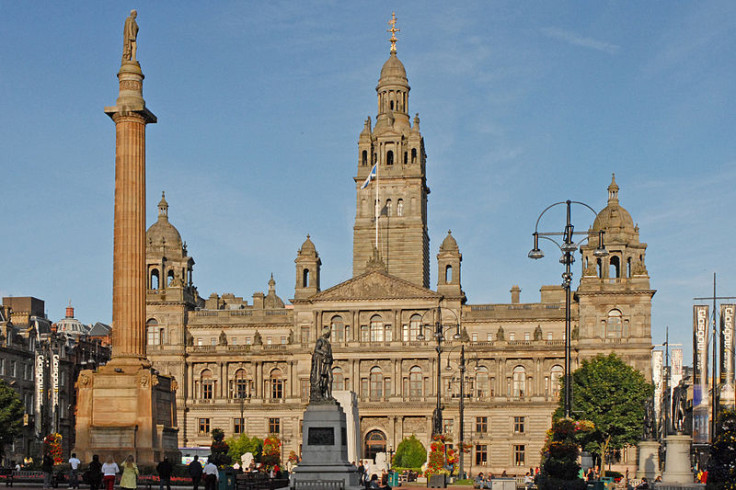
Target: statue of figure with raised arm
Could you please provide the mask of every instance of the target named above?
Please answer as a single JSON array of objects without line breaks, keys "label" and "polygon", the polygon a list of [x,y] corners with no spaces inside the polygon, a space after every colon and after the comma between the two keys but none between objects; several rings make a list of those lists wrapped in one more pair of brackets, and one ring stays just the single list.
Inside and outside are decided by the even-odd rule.
[{"label": "statue of figure with raised arm", "polygon": [[317,340],[312,357],[310,379],[310,402],[317,402],[334,400],[331,390],[332,378],[332,368],[333,358],[330,340],[329,341],[331,332],[330,327],[324,327],[321,337]]},{"label": "statue of figure with raised arm", "polygon": [[137,42],[138,26],[136,22],[137,12],[136,10],[131,10],[130,15],[126,20],[124,26],[124,42],[123,55],[122,57],[123,61],[136,61]]}]

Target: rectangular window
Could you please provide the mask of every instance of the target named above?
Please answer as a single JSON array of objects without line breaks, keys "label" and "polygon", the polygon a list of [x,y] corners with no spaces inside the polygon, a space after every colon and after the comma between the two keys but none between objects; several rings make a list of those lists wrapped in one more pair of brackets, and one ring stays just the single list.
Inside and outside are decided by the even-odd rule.
[{"label": "rectangular window", "polygon": [[361,325],[361,342],[369,342],[370,340],[370,333],[368,325]]},{"label": "rectangular window", "polygon": [[303,401],[307,401],[309,400],[310,390],[310,383],[309,379],[301,379],[300,382],[300,390],[301,400]]},{"label": "rectangular window", "polygon": [[385,388],[384,392],[385,396],[386,397],[390,397],[392,393],[391,389],[392,387],[391,382],[391,378],[385,378],[384,382]]},{"label": "rectangular window", "polygon": [[234,433],[237,434],[241,434],[245,433],[245,419],[243,418],[238,417],[233,419],[234,423]]},{"label": "rectangular window", "polygon": [[451,436],[454,434],[454,419],[445,419],[444,422],[444,428],[443,430],[444,434]]},{"label": "rectangular window", "polygon": [[552,341],[553,339],[553,335],[550,331],[547,336],[547,340]]},{"label": "rectangular window", "polygon": [[275,378],[277,379],[272,379],[272,388],[271,399],[279,399],[283,398],[284,380]]},{"label": "rectangular window", "polygon": [[10,373],[9,375],[14,378],[17,374],[16,367],[16,361],[11,361],[10,366]]},{"label": "rectangular window", "polygon": [[215,337],[211,337],[210,340],[210,345],[212,346],[216,346],[217,344],[217,339]]},{"label": "rectangular window", "polygon": [[159,345],[161,342],[160,335],[160,331],[158,327],[149,327],[147,334],[147,345]]},{"label": "rectangular window", "polygon": [[513,462],[515,466],[520,467],[526,465],[525,460],[525,445],[513,445]]},{"label": "rectangular window", "polygon": [[409,325],[405,324],[402,327],[402,341],[406,342],[409,341]]},{"label": "rectangular window", "polygon": [[210,419],[208,418],[199,418],[199,434],[209,434],[210,432]]},{"label": "rectangular window", "polygon": [[493,341],[493,335],[492,333],[488,333],[487,336],[487,341]]},{"label": "rectangular window", "polygon": [[307,345],[310,341],[310,337],[309,332],[310,334],[310,328],[308,327],[301,327],[300,332],[300,337],[301,343],[306,343]]},{"label": "rectangular window", "polygon": [[272,345],[272,339],[269,335],[269,337],[267,337],[266,345]]},{"label": "rectangular window", "polygon": [[521,434],[525,433],[525,417],[523,416],[515,416],[514,419],[514,433]]},{"label": "rectangular window", "polygon": [[5,359],[0,359],[0,375],[5,375]]},{"label": "rectangular window", "polygon": [[212,399],[214,390],[213,387],[213,382],[211,381],[203,381],[202,386],[202,398],[205,399]]},{"label": "rectangular window", "polygon": [[509,339],[510,341],[514,341],[515,339],[515,334],[516,333],[513,332],[509,333]]},{"label": "rectangular window", "polygon": [[246,345],[251,345],[252,343],[252,338],[250,337],[246,337],[245,342],[246,340]]},{"label": "rectangular window", "polygon": [[367,398],[369,394],[369,383],[367,378],[362,378],[361,381],[361,397],[363,398]]},{"label": "rectangular window", "polygon": [[237,337],[232,337],[230,341],[231,344],[233,345],[237,345]]},{"label": "rectangular window", "polygon": [[287,337],[285,336],[281,336],[281,343],[282,345],[286,345],[287,343]]},{"label": "rectangular window", "polygon": [[391,342],[392,340],[392,326],[390,325],[385,325],[385,333],[384,337],[386,342]]},{"label": "rectangular window", "polygon": [[479,466],[486,466],[488,461],[487,445],[475,445],[475,452],[476,455],[475,460],[475,464]]},{"label": "rectangular window", "polygon": [[269,434],[279,434],[280,432],[280,418],[270,418],[268,419],[269,427]]},{"label": "rectangular window", "polygon": [[203,344],[203,339],[201,338],[197,338],[197,346],[202,346]]},{"label": "rectangular window", "polygon": [[529,332],[525,332],[524,335],[524,340],[527,341],[531,340],[531,337]]},{"label": "rectangular window", "polygon": [[477,333],[473,333],[472,336],[472,342],[474,342],[474,343],[478,341],[478,335]]},{"label": "rectangular window", "polygon": [[476,417],[476,433],[479,435],[483,435],[487,433],[488,429],[488,418],[485,416],[481,417]]}]

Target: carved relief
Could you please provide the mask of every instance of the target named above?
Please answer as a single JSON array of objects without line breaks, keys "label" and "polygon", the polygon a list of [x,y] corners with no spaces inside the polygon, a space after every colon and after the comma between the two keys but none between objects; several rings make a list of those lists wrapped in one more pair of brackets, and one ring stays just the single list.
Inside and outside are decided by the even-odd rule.
[{"label": "carved relief", "polygon": [[403,434],[410,434],[423,433],[427,431],[427,421],[426,417],[405,417],[403,420]]}]

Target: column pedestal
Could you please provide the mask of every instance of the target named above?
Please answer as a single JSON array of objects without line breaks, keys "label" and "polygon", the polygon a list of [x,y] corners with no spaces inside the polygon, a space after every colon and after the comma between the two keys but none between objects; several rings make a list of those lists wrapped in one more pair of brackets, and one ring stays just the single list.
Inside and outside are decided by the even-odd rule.
[{"label": "column pedestal", "polygon": [[666,438],[666,455],[665,470],[662,477],[664,483],[692,483],[693,477],[691,470],[690,452],[692,439],[689,435],[671,435]]},{"label": "column pedestal", "polygon": [[638,465],[636,475],[637,480],[645,477],[649,481],[653,481],[656,477],[660,475],[660,467],[659,450],[660,444],[656,441],[641,441],[638,446]]}]

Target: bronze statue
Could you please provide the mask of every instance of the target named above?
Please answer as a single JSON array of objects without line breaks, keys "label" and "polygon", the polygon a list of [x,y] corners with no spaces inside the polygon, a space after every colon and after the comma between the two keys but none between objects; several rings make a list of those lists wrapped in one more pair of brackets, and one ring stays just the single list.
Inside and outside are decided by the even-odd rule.
[{"label": "bronze statue", "polygon": [[687,403],[687,385],[684,380],[681,380],[677,386],[673,389],[672,412],[672,421],[674,430],[678,433],[688,433],[686,425],[687,409],[686,405]]},{"label": "bronze statue", "polygon": [[329,327],[325,327],[322,332],[322,336],[317,340],[314,351],[312,355],[310,379],[310,402],[315,402],[330,401],[334,400],[331,390],[332,380],[332,368],[333,358],[330,340],[331,331]]},{"label": "bronze statue", "polygon": [[654,439],[655,433],[655,421],[654,402],[653,397],[647,400],[645,407],[644,422],[644,440],[650,440]]},{"label": "bronze statue", "polygon": [[131,10],[130,15],[126,20],[124,26],[124,46],[122,59],[125,61],[136,61],[137,42],[138,26],[136,22],[137,12],[136,10]]}]

